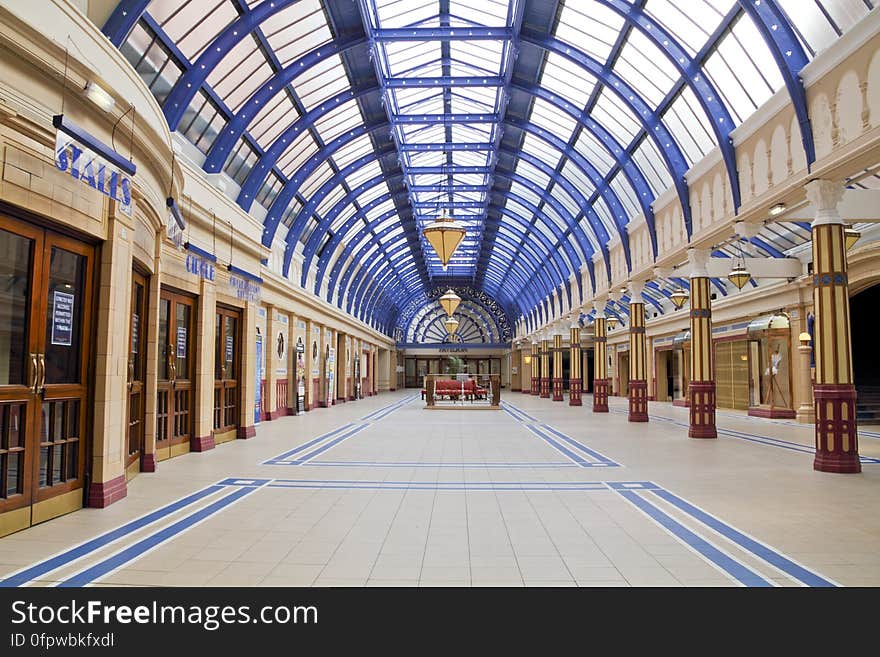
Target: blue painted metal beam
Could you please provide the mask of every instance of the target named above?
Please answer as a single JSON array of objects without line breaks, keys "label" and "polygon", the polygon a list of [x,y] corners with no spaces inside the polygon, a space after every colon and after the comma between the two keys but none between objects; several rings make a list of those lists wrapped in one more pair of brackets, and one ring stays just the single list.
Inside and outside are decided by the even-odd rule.
[{"label": "blue painted metal beam", "polygon": [[434,152],[439,151],[443,152],[466,151],[488,151],[494,148],[496,144],[489,142],[426,142],[422,143],[400,143],[397,150],[404,153],[413,152]]},{"label": "blue painted metal beam", "polygon": [[513,36],[513,30],[507,26],[492,27],[474,26],[438,27],[420,27],[386,28],[372,29],[372,36],[376,41],[387,42],[412,41],[447,41],[510,40]]},{"label": "blue painted metal beam", "polygon": [[793,26],[789,22],[777,0],[738,0],[739,4],[749,16],[764,39],[779,69],[786,86],[798,120],[808,168],[814,163],[816,158],[812,127],[809,116],[805,87],[799,73],[809,61]]},{"label": "blue painted metal beam", "polygon": [[392,124],[397,125],[416,125],[420,124],[435,125],[442,125],[494,123],[499,123],[499,115],[491,113],[458,113],[454,114],[406,114],[396,115],[392,120]]},{"label": "blue painted metal beam", "polygon": [[[405,89],[439,87],[498,87],[502,82],[501,77],[483,76],[438,76],[436,77],[388,77],[383,80],[383,85],[389,89]],[[409,115],[403,114],[397,115],[402,119]]]},{"label": "blue painted metal beam", "polygon": [[120,0],[103,26],[102,31],[104,35],[108,37],[112,44],[118,48],[123,44],[141,16],[145,11],[151,0]]}]

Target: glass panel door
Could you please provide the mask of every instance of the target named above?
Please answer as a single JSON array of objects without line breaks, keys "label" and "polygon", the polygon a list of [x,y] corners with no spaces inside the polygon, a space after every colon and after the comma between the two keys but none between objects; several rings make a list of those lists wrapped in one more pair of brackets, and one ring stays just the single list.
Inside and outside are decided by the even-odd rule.
[{"label": "glass panel door", "polygon": [[192,417],[192,376],[193,340],[191,328],[194,306],[194,299],[164,289],[161,294],[159,308],[159,374],[157,404],[157,447],[166,447],[188,443],[191,437]]},{"label": "glass panel door", "polygon": [[132,286],[130,328],[130,347],[127,382],[128,393],[127,456],[127,467],[140,458],[143,450],[144,430],[144,395],[146,340],[146,329],[147,289],[146,278],[137,272],[132,272]]},{"label": "glass panel door", "polygon": [[239,388],[238,384],[240,348],[239,335],[240,311],[218,307],[215,318],[215,371],[213,425],[214,433],[223,433],[237,428],[239,415]]}]

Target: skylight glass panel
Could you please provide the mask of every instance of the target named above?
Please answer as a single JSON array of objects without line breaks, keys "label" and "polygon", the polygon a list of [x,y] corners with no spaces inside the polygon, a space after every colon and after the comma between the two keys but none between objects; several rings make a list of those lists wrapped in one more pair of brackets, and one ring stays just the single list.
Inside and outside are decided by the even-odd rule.
[{"label": "skylight glass panel", "polygon": [[616,163],[611,154],[603,144],[588,130],[583,130],[574,146],[576,151],[582,155],[602,173],[609,171]]},{"label": "skylight glass panel", "polygon": [[561,185],[556,184],[551,191],[552,197],[562,204],[571,217],[575,217],[580,214],[581,210],[576,201],[563,189]]},{"label": "skylight glass panel", "polygon": [[477,3],[470,1],[450,0],[450,13],[456,16],[481,25],[494,26],[502,25],[506,23],[510,2],[495,0],[482,0]]},{"label": "skylight glass panel", "polygon": [[519,160],[516,167],[516,172],[526,179],[536,184],[541,188],[547,188],[550,184],[550,177],[546,174],[535,167],[531,164],[523,160]]},{"label": "skylight glass panel", "polygon": [[318,150],[314,141],[308,132],[302,132],[291,144],[285,151],[278,160],[277,165],[284,174],[289,178],[293,177],[295,173],[306,161],[310,157]]},{"label": "skylight glass panel", "polygon": [[452,154],[453,163],[457,165],[474,166],[488,166],[489,152],[487,151],[454,151]]},{"label": "skylight glass panel", "polygon": [[701,49],[709,37],[720,24],[724,16],[732,7],[732,0],[690,0],[686,3],[669,0],[648,0],[645,11],[677,38],[680,44],[693,55]]},{"label": "skylight glass panel", "polygon": [[378,162],[372,161],[351,174],[346,179],[346,181],[350,187],[355,187],[368,180],[379,175],[381,172],[381,168]]},{"label": "skylight glass panel", "polygon": [[591,113],[595,120],[613,134],[618,141],[624,144],[629,144],[642,127],[628,107],[623,104],[619,97],[604,88]]},{"label": "skylight glass panel", "polygon": [[313,124],[316,128],[325,144],[332,141],[343,133],[363,124],[363,120],[357,105],[353,100],[348,102],[343,103],[337,108],[324,115],[324,116]]},{"label": "skylight glass panel", "polygon": [[541,138],[529,133],[524,136],[522,150],[535,156],[546,164],[551,168],[555,169],[562,156],[561,152],[557,150]]},{"label": "skylight glass panel", "polygon": [[733,119],[737,125],[747,118],[777,90],[782,86],[783,82],[778,68],[765,42],[749,17],[744,15],[735,25],[732,30],[721,41],[715,53],[707,60],[705,68],[715,84],[715,88],[724,99]]},{"label": "skylight glass panel", "polygon": [[604,201],[599,197],[592,204],[593,209],[599,217],[609,236],[617,234],[616,226],[612,215]]},{"label": "skylight glass panel", "polygon": [[437,7],[435,3],[426,3],[421,0],[375,0],[376,10],[381,26],[386,28],[403,27],[435,17],[437,13]]},{"label": "skylight glass panel", "polygon": [[595,187],[593,183],[582,170],[570,161],[567,161],[562,170],[562,174],[571,182],[588,199],[595,191]]},{"label": "skylight glass panel", "polygon": [[357,201],[360,205],[364,206],[380,196],[381,195],[389,193],[389,190],[386,183],[381,183],[365,190],[357,196]]},{"label": "skylight glass panel", "polygon": [[680,77],[677,69],[664,52],[638,30],[632,30],[622,51],[620,56],[614,66],[614,71],[642,96],[652,106],[658,106]]},{"label": "skylight glass panel", "polygon": [[333,156],[333,160],[337,167],[341,169],[362,156],[373,150],[372,143],[367,135],[363,135],[350,142],[335,152]]},{"label": "skylight glass panel", "polygon": [[307,110],[311,110],[325,100],[351,87],[343,67],[341,59],[337,54],[313,66],[306,72],[293,81],[294,89]]},{"label": "skylight glass panel", "polygon": [[[503,41],[458,41],[452,40],[450,44],[450,50],[451,58],[460,62],[468,62],[469,66],[478,67],[491,75],[500,75],[502,64]],[[470,73],[463,72],[466,76]]]},{"label": "skylight glass panel", "polygon": [[237,112],[240,108],[260,86],[272,76],[273,72],[264,55],[258,48],[254,39],[250,35],[240,41],[229,53],[225,55],[218,66],[213,69],[207,78],[207,82],[233,112]]},{"label": "skylight glass panel", "polygon": [[203,0],[153,0],[149,6],[149,12],[189,61],[194,61],[206,46],[232,22],[239,16],[231,1],[214,2],[207,9]]},{"label": "skylight glass panel", "polygon": [[641,213],[641,209],[635,192],[629,182],[622,173],[618,172],[610,182],[610,187],[616,194],[627,214],[626,223],[634,217]]},{"label": "skylight glass panel", "polygon": [[595,80],[582,67],[554,52],[549,51],[541,81],[541,86],[553,92],[574,105],[580,110],[584,108],[595,86]]},{"label": "skylight glass panel", "polygon": [[417,74],[424,77],[432,74],[426,66],[436,64],[441,58],[441,52],[440,43],[435,41],[398,41],[396,42],[382,42],[381,47],[384,51],[388,67],[386,73],[392,77],[398,77],[402,76],[413,77],[412,70],[421,71]]},{"label": "skylight glass panel", "polygon": [[319,0],[300,0],[291,6],[277,13],[262,23],[261,30],[282,66],[285,66],[309,52],[327,43],[333,38],[327,24]]},{"label": "skylight glass panel", "polygon": [[343,198],[346,194],[346,190],[340,185],[332,190],[317,207],[316,212],[323,217],[333,208],[335,204]]},{"label": "skylight glass panel", "polygon": [[641,143],[633,153],[633,159],[644,175],[653,192],[654,197],[659,195],[673,184],[669,171],[659,153],[652,139],[643,139]]},{"label": "skylight glass panel", "polygon": [[536,207],[541,203],[541,198],[540,196],[518,182],[514,182],[511,187],[511,193],[516,194],[524,199]]},{"label": "skylight glass panel", "polygon": [[492,87],[459,87],[456,91],[451,94],[451,109],[453,114],[484,113],[491,113],[495,112],[500,87]]},{"label": "skylight glass panel", "polygon": [[282,92],[275,95],[257,114],[249,126],[248,130],[260,146],[266,149],[291,124],[299,118],[299,114],[287,94]]},{"label": "skylight glass panel", "polygon": [[533,108],[530,119],[532,123],[546,129],[554,135],[562,138],[567,141],[568,136],[572,134],[577,123],[571,116],[540,98],[537,98],[534,102]]},{"label": "skylight glass panel", "polygon": [[334,176],[334,171],[325,163],[321,163],[313,172],[300,187],[300,192],[306,199],[310,199],[317,190],[326,182]]},{"label": "skylight glass panel", "polygon": [[693,107],[698,103],[690,90],[686,87],[663,116],[663,122],[674,136],[689,162],[693,164],[697,162],[715,147],[714,139],[708,132],[708,127],[701,118],[705,119],[705,114],[700,108],[699,115],[694,114]]},{"label": "skylight glass panel", "polygon": [[561,13],[558,27],[556,31],[556,37],[592,56],[603,63],[607,60],[624,24],[624,19],[612,10],[594,1],[574,0],[566,0]]},{"label": "skylight glass panel", "polygon": [[778,0],[780,4],[797,31],[809,54],[813,55],[827,47],[841,35],[849,30],[875,6],[877,2],[866,2],[862,0],[823,0],[816,2],[804,2],[800,0]]}]

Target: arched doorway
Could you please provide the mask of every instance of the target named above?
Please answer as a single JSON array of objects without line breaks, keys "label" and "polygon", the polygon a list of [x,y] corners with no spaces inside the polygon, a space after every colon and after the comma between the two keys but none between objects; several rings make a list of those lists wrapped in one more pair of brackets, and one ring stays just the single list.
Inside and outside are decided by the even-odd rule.
[{"label": "arched doorway", "polygon": [[880,424],[880,350],[877,349],[875,319],[877,310],[880,305],[880,285],[874,285],[852,296],[850,302],[852,353],[854,380],[857,391],[857,416],[860,424]]}]

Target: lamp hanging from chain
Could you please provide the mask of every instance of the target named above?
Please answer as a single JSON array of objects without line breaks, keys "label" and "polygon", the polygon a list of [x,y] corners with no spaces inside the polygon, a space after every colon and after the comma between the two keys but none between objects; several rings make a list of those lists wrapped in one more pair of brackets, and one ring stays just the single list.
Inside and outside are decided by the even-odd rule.
[{"label": "lamp hanging from chain", "polygon": [[688,293],[681,286],[677,286],[670,295],[670,299],[675,308],[679,309],[683,307],[686,302],[688,301],[689,297]]},{"label": "lamp hanging from chain", "polygon": [[728,280],[741,290],[751,279],[751,275],[745,266],[745,259],[740,241],[738,243],[740,255],[739,261],[729,273],[727,276]]},{"label": "lamp hanging from chain", "polygon": [[618,323],[618,319],[615,315],[611,315],[606,318],[606,325],[607,329],[614,329]]},{"label": "lamp hanging from chain", "polygon": [[436,252],[445,270],[454,253],[464,238],[466,230],[452,219],[447,217],[444,209],[441,215],[423,229],[423,234]]},{"label": "lamp hanging from chain", "polygon": [[446,293],[440,297],[439,302],[449,317],[451,317],[461,302],[461,299],[451,288],[446,291]]},{"label": "lamp hanging from chain", "polygon": [[449,317],[444,321],[444,325],[450,337],[454,336],[459,326],[459,321],[453,317]]}]

